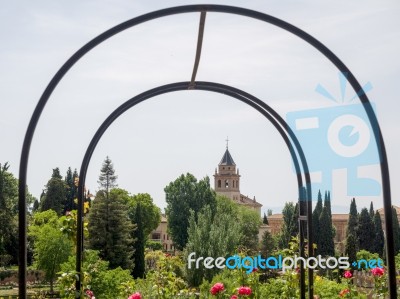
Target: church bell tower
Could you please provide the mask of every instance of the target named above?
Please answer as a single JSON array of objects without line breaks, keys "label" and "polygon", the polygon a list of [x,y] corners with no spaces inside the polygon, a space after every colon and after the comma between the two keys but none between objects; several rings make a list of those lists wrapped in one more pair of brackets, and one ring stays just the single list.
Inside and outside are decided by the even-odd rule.
[{"label": "church bell tower", "polygon": [[218,166],[218,170],[215,168],[214,181],[214,189],[217,194],[223,195],[239,203],[240,197],[240,179],[239,170],[235,168],[237,167],[229,151],[228,146],[228,139],[226,149],[226,150]]}]

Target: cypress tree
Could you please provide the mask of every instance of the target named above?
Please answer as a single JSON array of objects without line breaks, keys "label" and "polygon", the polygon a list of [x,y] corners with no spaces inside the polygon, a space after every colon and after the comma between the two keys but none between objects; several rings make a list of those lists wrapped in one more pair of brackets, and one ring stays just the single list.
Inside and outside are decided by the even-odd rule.
[{"label": "cypress tree", "polygon": [[313,234],[314,242],[317,246],[316,252],[317,251],[318,252],[319,243],[320,233],[319,231],[320,227],[319,221],[321,213],[322,213],[323,206],[322,203],[322,196],[320,190],[318,192],[318,196],[317,203],[315,207],[313,212],[312,217]]},{"label": "cypress tree", "polygon": [[356,202],[354,197],[351,202],[349,216],[348,225],[346,233],[346,241],[345,252],[346,254],[349,258],[350,263],[357,260],[356,255],[356,254],[358,250],[358,240],[356,232],[358,223],[358,216]]},{"label": "cypress tree", "polygon": [[320,229],[319,230],[320,233],[319,240],[318,254],[322,256],[334,256],[334,242],[333,237],[332,222],[331,222],[327,206],[324,206],[319,220]]},{"label": "cypress tree", "polygon": [[145,237],[143,227],[143,218],[141,206],[140,202],[136,204],[136,209],[134,223],[136,223],[136,229],[133,234],[135,239],[134,248],[134,252],[133,256],[135,265],[133,269],[132,274],[134,278],[144,278],[145,272]]},{"label": "cypress tree", "polygon": [[375,215],[374,206],[373,208],[373,203],[371,200],[370,206],[369,213],[372,220],[373,220],[373,219]]},{"label": "cypress tree", "polygon": [[368,210],[367,208],[363,208],[361,211],[359,218],[358,228],[357,229],[357,233],[359,241],[359,249],[361,250],[363,249],[372,252],[373,250],[374,236],[375,238],[374,226]]},{"label": "cypress tree", "polygon": [[77,177],[76,168],[74,174],[72,172],[71,167],[69,167],[66,174],[65,178],[66,190],[66,197],[64,205],[64,214],[66,211],[70,211],[76,209],[77,209],[77,205],[74,201],[77,196],[77,190],[78,186],[75,183],[75,178],[76,180],[75,174]]},{"label": "cypress tree", "polygon": [[268,225],[269,223],[268,224],[268,219],[266,213],[264,212],[263,220],[263,224],[264,224]]},{"label": "cypress tree", "polygon": [[295,237],[298,235],[299,231],[299,204],[298,201],[295,205],[294,210],[292,217],[292,222],[291,220],[292,225],[290,233],[291,237]]},{"label": "cypress tree", "polygon": [[394,246],[395,254],[399,253],[400,251],[400,228],[399,221],[397,215],[396,209],[392,206],[392,214],[393,228],[394,242]]},{"label": "cypress tree", "polygon": [[383,257],[384,241],[384,235],[381,220],[380,213],[376,210],[373,220],[375,235],[372,252],[377,253],[378,253],[380,257]]}]

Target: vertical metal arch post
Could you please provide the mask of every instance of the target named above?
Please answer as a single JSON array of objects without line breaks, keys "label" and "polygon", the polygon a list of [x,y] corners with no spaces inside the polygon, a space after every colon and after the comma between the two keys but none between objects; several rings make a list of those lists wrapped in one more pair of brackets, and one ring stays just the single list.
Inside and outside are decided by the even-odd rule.
[{"label": "vertical metal arch post", "polygon": [[[195,82],[195,85],[190,82],[178,82],[157,87],[142,93],[128,100],[112,112],[100,126],[94,135],[85,153],[80,169],[78,192],[78,207],[77,244],[76,271],[78,274],[76,284],[76,289],[81,291],[82,287],[82,277],[81,272],[83,247],[83,198],[87,172],[92,155],[98,143],[105,132],[114,121],[124,113],[138,104],[156,96],[171,92],[187,90],[204,90],[223,94],[239,100],[259,111],[262,115],[266,117],[277,130],[287,145],[295,167],[298,187],[299,203],[302,205],[305,199],[302,196],[304,187],[309,195],[307,202],[308,206],[311,206],[311,186],[310,177],[306,160],[304,153],[296,137],[287,124],[279,115],[276,111],[259,99],[239,89],[225,85],[212,82]],[[305,298],[304,269],[301,267],[301,298]],[[312,289],[313,283],[313,276],[309,274],[309,297],[313,299],[313,293]],[[302,175],[296,151],[300,158],[306,179],[306,186],[303,185]],[[300,237],[302,246],[304,241],[303,230],[303,226],[300,226]],[[303,245],[300,249],[300,256],[304,255]],[[309,229],[312,229],[312,222],[308,222]],[[77,293],[75,298],[80,298],[81,293]],[[307,215],[311,220],[312,213]],[[310,230],[308,232],[312,234]]]},{"label": "vertical metal arch post", "polygon": [[141,23],[162,17],[177,14],[193,12],[219,12],[240,15],[256,19],[272,24],[293,34],[304,40],[315,48],[329,60],[343,73],[347,74],[347,79],[354,90],[359,96],[373,129],[375,141],[377,145],[381,160],[380,161],[385,219],[386,243],[386,252],[388,267],[389,279],[388,283],[390,296],[392,298],[397,298],[396,287],[396,277],[394,259],[394,248],[393,229],[391,208],[390,181],[388,164],[385,146],[378,121],[367,96],[363,91],[361,86],[353,74],[337,56],[318,40],[302,30],[284,21],[269,15],[255,11],[238,7],[219,5],[188,5],[164,9],[149,13],[132,19],[122,23],[104,32],[86,44],[68,59],[51,80],[44,91],[34,111],[29,123],[25,136],[22,148],[19,171],[19,249],[19,295],[20,299],[26,299],[26,268],[27,264],[26,235],[26,227],[27,223],[26,218],[26,197],[27,169],[31,144],[35,130],[41,114],[48,100],[60,81],[76,62],[91,50],[104,41],[116,34]]}]

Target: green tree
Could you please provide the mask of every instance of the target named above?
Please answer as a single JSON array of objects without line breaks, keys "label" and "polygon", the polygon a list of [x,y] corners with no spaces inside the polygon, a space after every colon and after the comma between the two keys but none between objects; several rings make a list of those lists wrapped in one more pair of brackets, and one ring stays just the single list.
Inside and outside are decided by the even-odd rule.
[{"label": "green tree", "polygon": [[353,198],[350,205],[350,209],[349,216],[348,225],[346,233],[346,241],[345,252],[347,256],[348,256],[350,261],[356,261],[356,254],[358,250],[357,225],[358,227],[358,215],[356,203],[355,198]]},{"label": "green tree", "polygon": [[173,241],[175,246],[178,250],[182,250],[186,245],[188,238],[188,233],[190,210],[194,211],[194,218],[197,222],[197,215],[202,208],[206,205],[209,205],[213,214],[214,214],[216,204],[215,193],[210,186],[209,178],[207,177],[199,181],[191,174],[187,173],[186,175],[182,175],[163,189],[166,194],[166,200],[167,204],[166,211],[166,215],[168,219],[168,231]]},{"label": "green tree", "polygon": [[373,202],[371,200],[370,206],[369,213],[372,220],[373,220],[373,219],[375,215],[375,211],[373,206]]},{"label": "green tree", "polygon": [[117,187],[116,181],[118,177],[115,173],[114,167],[112,162],[110,158],[107,156],[102,165],[102,167],[100,171],[99,179],[98,181],[100,189],[101,190],[105,192],[106,197],[110,196],[109,195],[110,190],[116,187]]},{"label": "green tree", "polygon": [[152,198],[149,194],[145,193],[140,193],[133,196],[129,196],[127,199],[127,203],[129,207],[129,218],[135,223],[137,207],[140,203],[141,207],[141,213],[146,216],[142,218],[142,226],[145,239],[146,240],[151,232],[157,228],[160,223],[161,219],[161,212],[160,208],[155,205]]},{"label": "green tree", "polygon": [[259,230],[261,223],[260,215],[255,211],[246,207],[238,205],[238,212],[240,227],[240,232],[241,236],[240,241],[240,245],[248,249],[255,250],[258,248],[258,242],[259,244],[258,236]]},{"label": "green tree", "polygon": [[264,256],[268,256],[276,249],[275,240],[272,235],[269,231],[265,231],[262,236],[261,245],[261,252]]},{"label": "green tree", "polygon": [[52,177],[48,182],[46,186],[46,190],[44,195],[41,200],[41,211],[45,211],[51,209],[57,212],[58,215],[62,215],[63,211],[63,204],[65,203],[66,195],[66,188],[65,183],[62,179],[58,166],[57,168],[53,169]]},{"label": "green tree", "polygon": [[74,199],[77,199],[78,193],[78,174],[76,168],[74,172],[73,173],[71,167],[69,167],[66,174],[65,178],[66,192],[66,196],[65,201],[63,207],[64,213],[64,215],[66,211],[76,210],[77,208],[77,204]]},{"label": "green tree", "polygon": [[381,219],[380,214],[378,211],[376,211],[373,219],[374,229],[375,235],[372,250],[373,253],[377,253],[380,257],[383,257],[384,241],[384,233],[382,227]]},{"label": "green tree", "polygon": [[319,189],[318,194],[317,203],[314,209],[312,216],[313,237],[313,241],[317,246],[317,251],[318,251],[320,235],[319,229],[320,229],[319,219],[322,212],[323,207],[321,191]]},{"label": "green tree", "polygon": [[[0,162],[0,256],[4,256],[5,259],[9,260],[9,264],[16,264],[18,261],[18,188],[18,181],[9,170],[9,165],[7,162],[2,165]],[[26,189],[26,198],[28,207],[34,202],[35,198]]]},{"label": "green tree", "polygon": [[319,246],[317,249],[318,253],[322,256],[334,256],[334,245],[333,234],[332,223],[327,206],[324,206],[320,217],[319,222],[320,227],[319,230],[320,234],[319,241]]},{"label": "green tree", "polygon": [[397,215],[396,209],[392,206],[392,214],[393,228],[394,242],[394,246],[395,254],[399,253],[400,251],[400,228],[399,221]]},{"label": "green tree", "polygon": [[133,246],[134,240],[132,236],[136,227],[131,222],[128,217],[128,207],[118,196],[118,192],[113,192],[114,189],[110,191],[109,196],[106,195],[106,191],[98,191],[90,209],[88,229],[89,233],[89,245],[91,249],[98,250],[101,258],[108,261],[111,268],[116,268],[120,266],[124,269],[132,270],[133,266]]},{"label": "green tree", "polygon": [[[189,235],[187,245],[184,252],[185,260],[188,261],[189,254],[196,253],[192,258],[201,257],[222,257],[233,254],[240,241],[241,235],[239,212],[239,207],[229,199],[221,196],[217,196],[217,205],[215,214],[214,215],[211,208],[208,204],[199,212],[197,222],[193,210],[189,218]],[[219,270],[218,268],[207,269],[202,266],[196,269],[194,264],[189,264],[185,267],[187,279],[190,285],[197,286],[205,279],[210,281]]]},{"label": "green tree", "polygon": [[0,163],[0,255],[7,255],[7,249],[12,241],[11,240],[13,237],[13,216],[10,197],[13,197],[17,195],[16,185],[15,181],[8,171],[9,167],[8,163],[6,163],[2,166]]},{"label": "green tree", "polygon": [[297,224],[295,222],[294,224],[295,214],[295,206],[293,202],[287,202],[284,207],[282,211],[283,223],[280,235],[279,242],[279,248],[283,249],[288,247],[290,241],[292,237],[292,232],[294,231]]},{"label": "green tree", "polygon": [[292,228],[290,232],[290,236],[292,237],[296,237],[298,235],[299,231],[299,204],[300,203],[296,202],[295,207],[292,218]]},{"label": "green tree", "polygon": [[143,224],[145,218],[141,208],[141,204],[139,201],[136,206],[136,209],[134,217],[134,222],[137,226],[134,232],[135,243],[134,244],[134,253],[133,257],[134,259],[135,265],[133,269],[132,274],[134,278],[144,278],[145,272],[145,238]]},{"label": "green tree", "polygon": [[266,213],[264,212],[263,220],[263,224],[264,224],[268,225],[269,223],[268,224],[268,219]]},{"label": "green tree", "polygon": [[359,242],[359,249],[361,250],[365,250],[371,252],[373,251],[373,246],[375,234],[374,227],[373,223],[368,210],[367,208],[363,208],[360,213],[359,218],[359,220],[357,230],[357,234]]},{"label": "green tree", "polygon": [[60,229],[61,227],[58,217],[55,211],[51,210],[46,210],[48,211],[35,213],[33,220],[29,228],[29,235],[34,239],[34,266],[39,270],[44,271],[46,280],[50,283],[50,291],[53,292],[53,285],[57,277],[57,273],[61,270],[61,264],[67,261],[72,252],[72,242],[64,236]]}]

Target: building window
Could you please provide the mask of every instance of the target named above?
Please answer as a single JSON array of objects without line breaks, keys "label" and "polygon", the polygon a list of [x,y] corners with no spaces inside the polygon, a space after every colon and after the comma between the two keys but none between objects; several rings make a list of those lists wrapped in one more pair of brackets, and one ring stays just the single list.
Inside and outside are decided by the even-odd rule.
[{"label": "building window", "polygon": [[235,188],[235,181],[233,179],[233,188]]},{"label": "building window", "polygon": [[169,235],[167,233],[167,240],[169,240]]},{"label": "building window", "polygon": [[170,244],[170,250],[173,250],[173,246],[174,245]]},{"label": "building window", "polygon": [[218,188],[221,188],[221,180],[218,180]]},{"label": "building window", "polygon": [[240,181],[236,180],[236,187],[239,188],[239,182]]},{"label": "building window", "polygon": [[165,235],[164,233],[163,238],[165,241]]},{"label": "building window", "polygon": [[229,188],[229,181],[227,180],[225,180],[225,188]]}]

